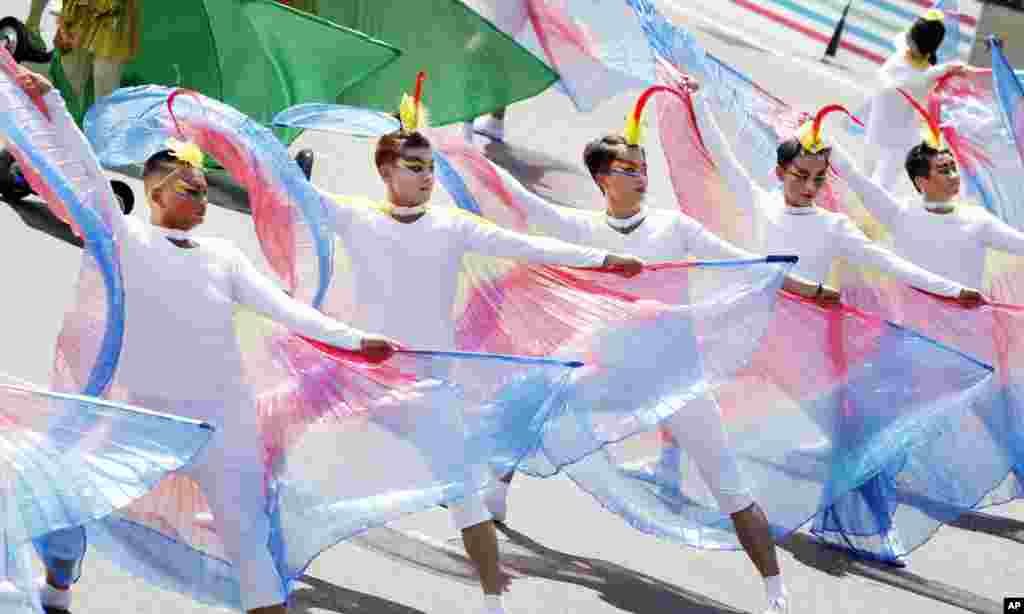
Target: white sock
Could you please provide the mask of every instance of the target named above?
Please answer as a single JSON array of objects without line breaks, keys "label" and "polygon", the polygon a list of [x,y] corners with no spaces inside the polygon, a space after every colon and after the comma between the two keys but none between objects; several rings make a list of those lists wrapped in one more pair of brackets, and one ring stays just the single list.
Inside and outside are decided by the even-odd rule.
[{"label": "white sock", "polygon": [[493,595],[485,594],[484,596],[485,614],[505,614],[502,597],[499,595]]},{"label": "white sock", "polygon": [[491,489],[486,493],[484,501],[487,508],[490,512],[494,519],[500,522],[504,522],[507,515],[507,500],[509,488],[509,484],[499,480],[496,486]]},{"label": "white sock", "polygon": [[787,597],[787,593],[781,574],[763,578],[765,586],[767,599],[769,603],[773,602],[780,599],[784,599]]},{"label": "white sock", "polygon": [[43,606],[60,610],[69,610],[71,605],[71,598],[72,596],[70,588],[62,590],[51,586],[46,582],[45,578],[40,578],[37,582],[40,598]]}]

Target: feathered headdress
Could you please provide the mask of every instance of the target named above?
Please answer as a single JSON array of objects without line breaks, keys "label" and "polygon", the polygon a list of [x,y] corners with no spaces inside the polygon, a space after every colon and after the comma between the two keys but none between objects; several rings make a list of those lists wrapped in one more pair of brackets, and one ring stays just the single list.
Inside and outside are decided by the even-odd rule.
[{"label": "feathered headdress", "polygon": [[822,122],[827,115],[833,112],[839,111],[844,113],[852,119],[858,125],[863,126],[862,122],[841,105],[834,104],[826,106],[819,110],[812,120],[806,122],[796,131],[796,137],[803,147],[804,151],[810,154],[817,154],[826,148],[821,132]]},{"label": "feathered headdress", "polygon": [[414,96],[410,97],[407,93],[403,94],[399,109],[399,118],[401,125],[401,129],[403,133],[410,134],[428,126],[429,116],[428,112],[422,102],[422,87],[426,76],[425,72],[420,71],[417,76]]},{"label": "feathered headdress", "polygon": [[902,89],[897,89],[915,110],[921,118],[922,124],[921,130],[924,143],[933,149],[943,151],[947,149],[939,124],[935,117],[930,113],[916,100],[907,92]]},{"label": "feathered headdress", "polygon": [[186,138],[173,109],[173,102],[179,94],[186,94],[198,97],[195,92],[184,89],[177,89],[168,96],[167,105],[168,111],[177,130],[182,139],[170,138],[165,142],[168,151],[177,159],[184,162],[197,169],[202,169],[204,164],[204,152],[193,142]]},{"label": "feathered headdress", "polygon": [[643,139],[643,131],[642,116],[644,108],[651,96],[658,92],[666,92],[677,96],[682,97],[679,91],[670,87],[661,85],[648,87],[638,98],[633,110],[627,117],[623,133],[625,139],[630,146],[641,146]]}]

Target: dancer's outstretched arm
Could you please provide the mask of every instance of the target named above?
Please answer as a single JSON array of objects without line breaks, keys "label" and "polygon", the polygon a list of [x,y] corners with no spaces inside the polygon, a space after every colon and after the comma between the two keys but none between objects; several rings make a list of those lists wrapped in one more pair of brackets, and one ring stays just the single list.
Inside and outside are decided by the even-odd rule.
[{"label": "dancer's outstretched arm", "polygon": [[611,254],[603,250],[575,245],[554,239],[521,234],[504,229],[470,214],[459,215],[463,239],[467,250],[486,255],[540,264],[586,267],[613,267],[628,276],[639,274],[642,270],[643,264],[640,260],[629,256]]},{"label": "dancer's outstretched arm", "polygon": [[509,172],[495,164],[491,164],[518,205],[525,209],[528,224],[537,228],[539,232],[573,243],[586,243],[587,232],[586,213],[551,203],[530,191],[513,177]]},{"label": "dancer's outstretched arm", "polygon": [[37,93],[41,95],[53,124],[55,136],[67,159],[74,160],[74,168],[67,168],[68,173],[84,174],[86,178],[85,182],[96,195],[96,205],[111,222],[116,236],[121,236],[127,219],[123,214],[120,206],[110,187],[109,181],[89,141],[74,121],[60,92],[42,75],[21,67],[21,72],[17,77],[19,85],[29,94]]},{"label": "dancer's outstretched arm", "polygon": [[882,246],[872,241],[848,219],[844,219],[836,237],[842,242],[841,247],[844,257],[852,262],[874,268],[891,275],[911,286],[940,296],[960,298],[977,293],[957,283],[934,274],[896,255]]},{"label": "dancer's outstretched arm", "polygon": [[988,247],[1017,255],[1024,255],[1024,234],[992,215],[986,212],[987,222],[983,228],[983,241]]},{"label": "dancer's outstretched arm", "polygon": [[743,166],[733,151],[715,118],[707,99],[703,95],[693,94],[693,100],[698,124],[704,143],[718,168],[735,197],[737,203],[746,213],[759,219],[762,214],[760,208],[765,199],[761,198],[763,191]]},{"label": "dancer's outstretched arm", "polygon": [[379,345],[381,341],[396,346],[397,344],[382,337],[361,331],[329,317],[313,308],[290,297],[256,269],[249,259],[238,248],[230,248],[236,251],[233,255],[232,286],[235,301],[263,314],[294,332],[342,349],[355,350],[365,350],[368,342]]},{"label": "dancer's outstretched arm", "polygon": [[904,88],[910,88],[933,83],[940,78],[950,72],[963,73],[968,71],[967,65],[960,61],[946,63],[934,65],[923,71],[917,70],[905,62],[886,64],[879,73],[882,81],[883,88],[887,89]]},{"label": "dancer's outstretched arm", "polygon": [[860,196],[865,208],[879,221],[890,229],[898,226],[905,215],[907,205],[902,203],[883,186],[877,183],[861,171],[841,146],[833,145],[830,161],[849,186]]}]

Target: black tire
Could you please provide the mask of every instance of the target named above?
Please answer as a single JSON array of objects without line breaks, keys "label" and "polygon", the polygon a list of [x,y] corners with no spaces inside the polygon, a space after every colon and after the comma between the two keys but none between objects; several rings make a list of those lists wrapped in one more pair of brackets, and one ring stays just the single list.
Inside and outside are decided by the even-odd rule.
[{"label": "black tire", "polygon": [[134,194],[130,186],[122,181],[116,180],[110,180],[111,187],[116,197],[119,199],[122,211],[125,215],[129,215],[133,211],[135,201]]},{"label": "black tire", "polygon": [[315,160],[315,152],[311,149],[303,149],[296,154],[295,161],[302,171],[307,180],[311,180],[311,177]]},{"label": "black tire", "polygon": [[0,153],[0,195],[4,200],[13,201],[20,201],[33,193],[30,186],[23,179],[19,179],[21,173],[18,169],[18,165],[12,154],[3,149]]}]

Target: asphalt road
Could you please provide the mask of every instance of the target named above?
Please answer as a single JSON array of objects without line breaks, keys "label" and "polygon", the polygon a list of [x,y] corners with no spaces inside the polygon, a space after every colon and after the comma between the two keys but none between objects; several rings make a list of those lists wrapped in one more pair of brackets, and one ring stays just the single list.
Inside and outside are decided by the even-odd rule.
[{"label": "asphalt road", "polygon": [[[761,611],[763,596],[761,582],[743,553],[705,552],[664,543],[634,531],[562,477],[548,480],[517,479],[512,486],[509,533],[502,540],[505,565],[514,578],[506,601],[509,613],[647,613],[705,614]],[[781,559],[795,614],[836,612],[848,614],[1002,612],[1002,597],[1024,593],[1024,502],[994,509],[944,529],[911,556],[906,571],[860,563],[817,547],[799,534],[785,545]],[[315,562],[297,593],[296,612],[360,614],[473,613],[480,608],[479,592],[446,512],[439,510],[414,516],[331,549]],[[0,278],[5,289],[0,331],[0,371],[45,383],[60,321],[72,298],[80,251],[27,227],[13,209],[0,205]],[[769,86],[777,95],[810,109],[834,100],[857,108],[872,77],[822,65],[812,57],[787,48],[785,38],[771,32],[770,45],[758,47],[759,33],[743,31],[743,22],[732,21],[728,32],[703,17],[697,2],[675,2],[688,11],[671,13],[681,22],[694,28],[710,50]],[[619,128],[636,92],[626,93],[589,115],[576,115],[566,98],[552,92],[510,108],[507,127],[509,143],[578,167],[583,144],[594,135]],[[173,594],[146,587],[94,554],[76,591],[74,614],[145,613],[189,614],[214,611]],[[371,164],[370,144],[306,133],[295,147],[312,147],[320,154],[313,180],[330,191],[381,196],[381,188]],[[203,231],[236,240],[255,262],[262,262],[250,221],[240,214],[213,207]],[[672,207],[672,196],[662,159],[652,155],[652,205]],[[26,15],[29,0],[0,0],[0,14]],[[593,191],[579,196],[582,207],[594,201]]]}]

